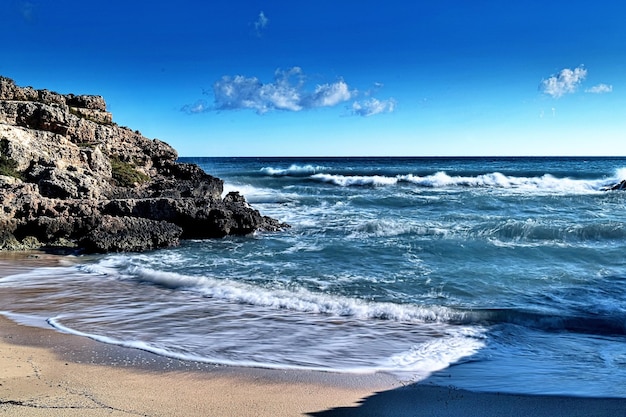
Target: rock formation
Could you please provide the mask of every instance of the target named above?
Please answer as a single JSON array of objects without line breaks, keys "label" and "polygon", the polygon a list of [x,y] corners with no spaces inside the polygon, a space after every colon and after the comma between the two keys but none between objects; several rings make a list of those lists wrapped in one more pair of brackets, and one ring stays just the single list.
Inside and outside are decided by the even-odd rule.
[{"label": "rock formation", "polygon": [[0,249],[27,249],[45,246],[72,247],[94,252],[123,251],[136,251],[176,245],[180,239],[222,237],[228,235],[245,235],[258,230],[275,231],[287,226],[261,214],[249,206],[238,193],[231,193],[222,199],[223,181],[207,174],[196,165],[177,163],[177,152],[163,141],[147,139],[138,132],[115,124],[102,96],[62,95],[50,91],[16,86],[12,80],[0,76]]},{"label": "rock formation", "polygon": [[610,190],[614,191],[621,190],[626,190],[626,180],[623,180],[618,183],[612,186],[606,188],[606,190]]}]

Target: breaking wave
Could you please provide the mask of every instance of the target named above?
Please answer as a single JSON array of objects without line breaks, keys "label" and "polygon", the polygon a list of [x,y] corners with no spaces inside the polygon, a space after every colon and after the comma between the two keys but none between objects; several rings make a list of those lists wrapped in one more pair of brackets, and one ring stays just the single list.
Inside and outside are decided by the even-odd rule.
[{"label": "breaking wave", "polygon": [[299,196],[297,194],[281,192],[270,188],[257,187],[250,185],[238,185],[226,183],[224,185],[223,196],[233,191],[236,191],[243,195],[248,203],[253,204],[275,203],[282,204],[298,200]]},{"label": "breaking wave", "polygon": [[387,176],[376,175],[368,176],[358,175],[352,176],[321,173],[315,174],[309,177],[313,180],[343,187],[358,186],[371,186],[375,187],[395,185],[404,183],[429,188],[469,187],[511,189],[523,191],[541,191],[583,193],[597,192],[617,182],[616,178],[607,179],[589,180],[565,178],[558,178],[548,174],[537,177],[526,177],[508,176],[498,172],[474,176],[452,176],[442,171],[431,175],[421,176],[410,174],[405,175]]},{"label": "breaking wave", "polygon": [[281,168],[265,167],[261,169],[261,172],[267,175],[272,176],[306,176],[317,173],[328,168],[323,166],[303,165],[292,164],[289,168]]},{"label": "breaking wave", "polygon": [[164,272],[146,268],[134,267],[131,272],[138,280],[172,289],[190,289],[198,292],[204,296],[231,302],[278,309],[283,309],[306,313],[311,313],[354,318],[359,319],[376,319],[403,322],[456,322],[463,321],[465,314],[443,306],[424,306],[401,304],[386,302],[369,302],[364,300],[335,295],[317,294],[301,288],[291,290],[262,288],[244,283],[227,280],[222,280],[201,276],[192,276],[169,272]]}]

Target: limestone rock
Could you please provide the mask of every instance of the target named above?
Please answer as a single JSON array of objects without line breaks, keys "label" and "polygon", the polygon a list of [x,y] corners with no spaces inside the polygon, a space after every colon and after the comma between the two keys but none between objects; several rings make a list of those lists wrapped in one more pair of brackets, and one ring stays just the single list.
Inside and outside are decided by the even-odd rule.
[{"label": "limestone rock", "polygon": [[77,95],[69,94],[66,96],[66,104],[71,107],[83,109],[87,109],[101,111],[106,111],[106,104],[104,99],[102,96],[84,95]]}]

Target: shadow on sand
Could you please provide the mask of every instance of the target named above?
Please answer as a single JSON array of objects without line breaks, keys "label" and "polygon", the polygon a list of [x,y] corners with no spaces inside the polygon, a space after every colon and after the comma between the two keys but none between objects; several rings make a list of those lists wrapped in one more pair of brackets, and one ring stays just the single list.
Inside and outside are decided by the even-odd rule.
[{"label": "shadow on sand", "polygon": [[451,416],[470,417],[476,416],[487,417],[496,416],[500,417],[511,416],[555,417],[626,416],[626,399],[616,398],[591,398],[556,396],[542,396],[487,393],[477,393],[450,387],[442,387],[423,382],[391,390],[380,392],[361,400],[359,405],[354,407],[343,407],[308,413],[312,417],[393,417],[419,417],[424,416],[433,417],[438,416],[447,417]]}]

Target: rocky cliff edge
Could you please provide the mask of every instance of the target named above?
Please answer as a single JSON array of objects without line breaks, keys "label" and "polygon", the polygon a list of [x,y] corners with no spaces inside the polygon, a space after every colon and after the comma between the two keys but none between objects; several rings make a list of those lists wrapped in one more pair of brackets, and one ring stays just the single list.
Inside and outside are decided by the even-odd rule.
[{"label": "rocky cliff edge", "polygon": [[157,139],[151,140],[132,130],[115,124],[102,96],[64,94],[18,86],[10,79],[0,76],[0,250],[15,250],[48,247],[76,248],[90,252],[137,251],[177,245],[180,239],[223,237],[229,235],[245,235],[258,231],[276,231],[288,226],[261,214],[249,206],[241,195],[231,192],[222,199],[223,181],[207,174],[196,165],[177,163],[177,153],[171,146]]}]

